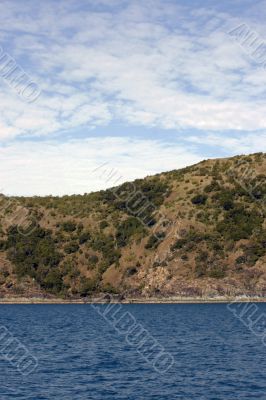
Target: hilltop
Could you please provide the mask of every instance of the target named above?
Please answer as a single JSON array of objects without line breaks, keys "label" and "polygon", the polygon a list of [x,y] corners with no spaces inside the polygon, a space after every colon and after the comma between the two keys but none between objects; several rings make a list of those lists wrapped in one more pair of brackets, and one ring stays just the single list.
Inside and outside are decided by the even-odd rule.
[{"label": "hilltop", "polygon": [[107,190],[88,194],[59,197],[0,197],[0,260],[1,264],[0,279],[0,294],[1,298],[14,297],[43,297],[52,296],[71,299],[86,298],[102,293],[112,293],[124,298],[137,298],[181,296],[235,296],[239,295],[266,296],[266,225],[265,220],[266,178],[266,155],[261,152],[247,156],[239,156],[223,159],[205,160],[189,167],[139,179]]}]

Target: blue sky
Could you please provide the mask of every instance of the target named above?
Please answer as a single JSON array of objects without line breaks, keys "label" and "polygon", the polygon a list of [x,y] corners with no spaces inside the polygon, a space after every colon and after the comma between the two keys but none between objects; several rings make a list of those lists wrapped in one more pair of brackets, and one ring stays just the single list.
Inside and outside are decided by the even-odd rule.
[{"label": "blue sky", "polygon": [[[266,132],[265,93],[266,67],[251,53],[256,49],[239,42],[230,32],[244,23],[259,43],[266,43],[265,1],[234,0],[219,2],[215,1],[133,0],[86,0],[1,1],[0,21],[0,109],[0,190],[6,194],[33,195],[83,193],[111,186],[107,170],[116,171],[123,181],[189,165],[205,158],[221,157],[266,150]],[[30,103],[24,100],[1,73],[4,63],[4,54],[10,56],[40,91],[40,95]],[[105,173],[95,173],[95,168],[105,165]]]}]

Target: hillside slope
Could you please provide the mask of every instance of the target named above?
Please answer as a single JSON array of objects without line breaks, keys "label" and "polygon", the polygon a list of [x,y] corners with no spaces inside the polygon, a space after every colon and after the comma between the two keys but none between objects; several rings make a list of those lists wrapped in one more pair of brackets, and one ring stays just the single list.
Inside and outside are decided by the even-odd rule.
[{"label": "hillside slope", "polygon": [[266,154],[258,153],[248,156],[239,156],[227,159],[205,160],[193,166],[160,174],[104,191],[89,194],[59,197],[8,198],[2,195],[0,199],[0,264],[0,296],[44,296],[48,294],[68,298],[88,297],[103,292],[118,293],[126,297],[145,297],[239,295],[266,295],[266,225],[265,221],[266,179]]}]

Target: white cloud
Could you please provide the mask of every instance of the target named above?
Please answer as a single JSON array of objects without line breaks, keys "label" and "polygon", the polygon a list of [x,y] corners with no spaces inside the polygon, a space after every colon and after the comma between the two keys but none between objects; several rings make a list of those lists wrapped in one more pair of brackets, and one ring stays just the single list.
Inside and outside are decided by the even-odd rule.
[{"label": "white cloud", "polygon": [[[0,118],[0,140],[22,135],[52,135],[60,130],[84,126],[106,125],[114,120],[121,120],[127,123],[173,129],[192,128],[219,131],[223,129],[248,130],[252,131],[266,127],[264,88],[266,72],[253,62],[238,44],[226,33],[241,22],[241,17],[207,8],[181,7],[170,1],[97,2],[97,6],[106,5],[105,11],[92,11],[96,2],[70,1],[46,2],[42,5],[33,1],[23,2],[2,0],[0,21],[4,39],[9,51],[42,89],[42,94],[36,103],[29,105],[22,102],[2,80],[1,85],[3,89],[0,99],[0,106],[4,111]],[[260,23],[256,28],[262,36],[266,33],[265,27]],[[11,112],[15,113],[14,118],[8,118]],[[246,16],[244,23],[250,23]]]},{"label": "white cloud", "polygon": [[[94,138],[83,140],[74,140],[66,143],[52,142],[34,142],[12,143],[0,148],[1,169],[0,176],[0,187],[5,194],[16,195],[45,195],[50,194],[59,195],[89,192],[110,187],[131,180],[160,172],[174,169],[198,162],[202,158],[193,150],[183,146],[163,143],[159,141],[147,140],[136,140],[116,137],[100,138]],[[110,174],[115,176],[108,179]]]},{"label": "white cloud", "polygon": [[[253,12],[234,15],[228,7],[227,12],[207,7],[181,6],[170,0],[125,1],[113,0],[89,0],[47,1],[43,3],[33,1],[3,0],[1,4],[1,45],[42,89],[41,95],[35,103],[25,103],[0,77],[0,141],[6,144],[0,150],[1,167],[0,184],[6,194],[49,194],[82,193],[111,186],[113,182],[91,171],[104,163],[106,174],[115,169],[122,182],[155,173],[188,165],[201,159],[198,149],[206,145],[224,150],[225,154],[248,153],[266,150],[265,72],[226,32],[244,22],[266,39],[266,29],[263,21]],[[113,121],[125,126],[148,127],[162,128],[161,141],[123,138],[119,137],[80,139],[64,142],[54,141],[55,134],[66,132],[69,137],[78,131],[111,125]],[[171,129],[179,131],[190,127],[195,134],[182,138],[182,143],[174,144],[163,141],[164,130]],[[233,131],[231,138],[224,132]],[[197,132],[206,129],[206,135]],[[39,142],[33,140],[40,136]]]},{"label": "white cloud", "polygon": [[266,132],[255,132],[244,135],[236,135],[229,137],[222,134],[218,134],[208,133],[199,137],[200,136],[188,136],[185,140],[194,144],[209,145],[209,146],[218,147],[222,150],[222,149],[228,153],[226,154],[248,154],[258,152],[266,152]]}]

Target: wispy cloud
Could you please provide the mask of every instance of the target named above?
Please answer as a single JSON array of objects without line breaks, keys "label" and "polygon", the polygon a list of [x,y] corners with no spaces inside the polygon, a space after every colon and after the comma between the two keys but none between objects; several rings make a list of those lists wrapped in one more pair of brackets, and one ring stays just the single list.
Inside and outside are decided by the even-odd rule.
[{"label": "wispy cloud", "polygon": [[229,155],[262,152],[266,152],[266,131],[260,132],[253,132],[244,134],[232,134],[232,132],[230,136],[226,136],[222,133],[217,134],[211,133],[207,133],[203,135],[193,136],[187,136],[185,140],[194,144],[207,145],[207,146],[218,147],[222,150],[226,151]]},{"label": "wispy cloud", "polygon": [[[9,146],[1,148],[1,173],[5,187],[12,193],[57,193],[90,191],[101,187],[91,180],[87,185],[87,164],[92,167],[98,162],[107,142],[112,149],[111,140],[115,141],[114,157],[108,153],[104,159],[111,158],[115,164],[122,165],[128,179],[188,164],[206,155],[202,148],[213,148],[211,155],[258,151],[265,142],[266,116],[265,109],[265,86],[266,72],[227,33],[235,27],[245,23],[266,40],[265,15],[265,1],[252,2],[248,0],[213,4],[208,0],[200,4],[195,0],[190,2],[169,0],[128,1],[108,0],[66,0],[39,2],[32,1],[3,0],[1,4],[0,27],[0,44],[14,59],[40,88],[41,94],[33,104],[26,103],[0,78],[0,141]],[[124,128],[134,128],[139,138],[144,130],[143,141],[132,142],[128,137],[114,139]],[[13,174],[18,164],[28,180],[28,186],[22,184],[22,173]],[[169,144],[169,131],[179,136],[178,143]],[[108,138],[97,138],[96,133],[109,129]],[[121,154],[128,152],[128,146],[132,148],[126,164]],[[161,130],[155,141],[152,137],[152,129]],[[137,168],[134,159],[140,160],[141,165]],[[116,133],[117,123],[122,128]],[[93,154],[87,149],[90,144]],[[132,153],[137,147],[138,153]]]},{"label": "wispy cloud", "polygon": [[[266,124],[264,96],[265,71],[261,71],[231,39],[226,32],[241,19],[241,15],[230,14],[230,8],[224,13],[208,7],[195,8],[169,1],[131,2],[74,2],[70,1],[48,2],[44,5],[29,1],[22,5],[19,1],[2,2],[1,23],[3,42],[40,84],[43,96],[31,108],[24,104],[5,88],[0,98],[0,104],[5,102],[0,138],[5,139],[11,136],[53,134],[60,130],[85,125],[91,127],[110,123],[114,120],[120,120],[130,124],[176,129],[187,128],[218,130],[224,129],[253,130],[265,128]],[[16,109],[15,118],[9,119],[7,114]],[[265,28],[260,23],[257,29],[266,34]]]},{"label": "wispy cloud", "polygon": [[118,172],[117,176],[121,177],[117,184],[156,173],[173,169],[200,161],[200,156],[189,147],[151,140],[140,140],[114,137],[104,138],[97,137],[84,140],[75,140],[65,143],[52,141],[48,142],[37,142],[13,143],[0,148],[1,169],[0,176],[0,182],[5,194],[22,195],[30,194],[37,195],[57,194],[58,195],[80,193],[103,189],[114,185],[92,172],[98,167],[104,164],[108,165],[109,170],[113,169]]}]

